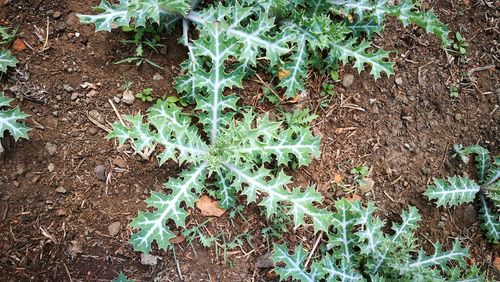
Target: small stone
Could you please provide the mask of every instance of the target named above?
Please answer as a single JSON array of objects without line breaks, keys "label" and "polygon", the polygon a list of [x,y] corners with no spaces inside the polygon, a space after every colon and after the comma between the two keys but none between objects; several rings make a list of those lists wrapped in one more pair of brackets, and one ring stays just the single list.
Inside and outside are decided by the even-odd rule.
[{"label": "small stone", "polygon": [[91,127],[87,129],[87,133],[90,135],[94,135],[98,132],[97,131],[94,127]]},{"label": "small stone", "polygon": [[153,266],[157,265],[158,256],[153,256],[155,255],[141,253],[141,264],[144,265]]},{"label": "small stone", "polygon": [[56,154],[57,150],[57,146],[56,145],[49,142],[48,141],[45,145],[45,147],[49,155],[52,156],[55,154]]},{"label": "small stone", "polygon": [[119,233],[121,225],[122,224],[118,221],[116,221],[109,225],[108,228],[109,235],[114,237],[115,236]]},{"label": "small stone", "polygon": [[118,102],[119,104],[121,100],[120,99],[120,98],[115,96],[114,98],[113,96],[113,101],[118,104]]},{"label": "small stone", "polygon": [[342,81],[342,85],[346,88],[350,87],[352,84],[354,79],[354,75],[350,74],[346,74],[348,75],[345,75]]},{"label": "small stone", "polygon": [[470,226],[476,222],[477,220],[477,213],[473,205],[467,205],[464,209],[463,215],[462,219],[465,226]]},{"label": "small stone", "polygon": [[54,117],[58,117],[59,116],[59,112],[57,111],[53,111],[52,114]]},{"label": "small stone", "polygon": [[58,216],[65,216],[67,214],[65,210],[66,209],[61,208],[57,210],[56,213]]},{"label": "small stone", "polygon": [[163,78],[159,73],[155,73],[153,76],[153,80],[157,81],[163,79]]},{"label": "small stone", "polygon": [[104,166],[100,165],[99,165],[95,167],[94,171],[96,178],[102,181],[105,181],[107,176],[106,168]]},{"label": "small stone", "polygon": [[59,186],[56,190],[57,193],[65,194],[67,192],[65,188],[61,186]]},{"label": "small stone", "polygon": [[48,166],[48,170],[49,172],[53,172],[55,169],[55,165],[53,163],[49,163]]},{"label": "small stone", "polygon": [[456,121],[460,121],[462,119],[462,115],[459,113],[457,113],[457,115],[456,113],[454,117]]},{"label": "small stone", "polygon": [[398,77],[395,79],[395,83],[398,85],[402,85],[403,81],[400,77]]},{"label": "small stone", "polygon": [[258,258],[256,263],[255,266],[255,267],[260,268],[272,268],[274,267],[274,263],[271,258],[271,254],[268,253]]},{"label": "small stone", "polygon": [[103,122],[104,124],[104,120],[101,114],[96,110],[92,110],[90,111],[89,112],[89,116],[93,119],[97,121],[102,124]]},{"label": "small stone", "polygon": [[64,86],[63,84],[63,88],[66,92],[70,93],[74,91],[73,87],[72,87],[69,85],[65,84]]},{"label": "small stone", "polygon": [[62,100],[62,96],[61,95],[57,95],[56,98],[56,100],[61,101]]},{"label": "small stone", "polygon": [[17,169],[16,174],[19,175],[23,175],[25,171],[25,167],[24,163],[18,163],[16,166],[16,171]]},{"label": "small stone", "polygon": [[76,93],[76,92],[72,94],[71,97],[72,102],[73,101],[77,99],[78,99],[79,95],[79,93]]},{"label": "small stone", "polygon": [[122,98],[122,102],[128,105],[130,105],[134,103],[135,99],[134,93],[130,90],[125,90],[123,93]]},{"label": "small stone", "polygon": [[57,19],[61,17],[61,12],[57,11],[55,12],[54,12],[52,16],[53,16],[54,19]]},{"label": "small stone", "polygon": [[360,182],[359,189],[364,193],[366,193],[372,190],[375,184],[375,181],[373,179],[369,178],[362,179],[364,180]]},{"label": "small stone", "polygon": [[126,166],[126,161],[124,159],[120,158],[116,157],[118,158],[113,159],[113,164],[121,168],[125,168]]}]

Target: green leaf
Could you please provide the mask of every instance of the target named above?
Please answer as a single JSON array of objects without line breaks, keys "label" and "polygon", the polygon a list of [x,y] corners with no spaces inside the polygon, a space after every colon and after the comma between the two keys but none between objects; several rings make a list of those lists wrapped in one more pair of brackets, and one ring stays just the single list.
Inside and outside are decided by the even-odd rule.
[{"label": "green leaf", "polygon": [[132,235],[130,240],[136,251],[147,253],[151,252],[151,245],[155,240],[160,249],[166,250],[170,244],[169,240],[175,237],[170,228],[166,225],[170,220],[174,222],[176,226],[185,226],[185,220],[188,214],[185,208],[180,205],[184,204],[188,208],[193,208],[196,199],[196,195],[203,189],[203,185],[207,164],[204,163],[189,170],[184,171],[178,179],[170,179],[164,186],[172,192],[166,196],[164,193],[153,192],[146,202],[148,206],[154,208],[154,211],[143,212],[139,212],[138,216],[130,223],[130,227],[140,229]]},{"label": "green leaf", "polygon": [[20,120],[25,119],[30,116],[20,111],[19,106],[13,109],[7,110],[1,108],[8,107],[13,99],[5,97],[3,92],[0,92],[0,138],[5,136],[5,132],[7,131],[13,136],[16,141],[22,138],[28,139],[28,134],[27,134],[30,129],[25,125],[18,122]]},{"label": "green leaf", "polygon": [[130,279],[127,278],[123,272],[120,272],[119,276],[116,278],[110,281],[113,282],[134,282],[134,280]]},{"label": "green leaf", "polygon": [[344,42],[338,41],[331,42],[331,52],[329,56],[338,57],[342,61],[344,65],[348,63],[352,57],[354,61],[354,67],[360,72],[364,70],[366,64],[371,66],[371,73],[375,79],[380,78],[382,72],[389,76],[394,74],[393,69],[394,63],[386,61],[388,58],[389,52],[382,50],[374,51],[376,52],[367,51],[367,49],[371,48],[371,44],[365,40],[358,44],[356,38],[352,39]]},{"label": "green leaf", "polygon": [[120,0],[119,4],[114,5],[106,0],[102,0],[96,8],[96,10],[101,13],[97,15],[88,15],[76,14],[80,19],[81,23],[86,24],[94,24],[96,31],[111,31],[114,25],[121,27],[122,26],[129,26],[131,19],[128,13],[128,9],[130,4],[130,0]]},{"label": "green leaf", "polygon": [[128,16],[134,19],[134,25],[139,26],[145,27],[148,20],[152,19],[151,20],[156,23],[160,24],[160,17],[164,14],[179,14],[182,16],[186,16],[189,10],[189,2],[185,0],[131,0],[129,5],[128,12]]},{"label": "green leaf", "polygon": [[308,56],[307,51],[306,38],[304,34],[297,37],[295,47],[289,61],[287,61],[281,71],[284,77],[281,80],[279,86],[285,88],[285,96],[289,98],[295,97],[298,93],[304,89],[304,80],[307,74],[307,67],[308,65],[307,60]]},{"label": "green leaf", "polygon": [[473,145],[463,148],[459,145],[455,146],[457,153],[465,163],[467,163],[470,155],[475,153],[476,167],[478,172],[479,178],[479,183],[483,183],[484,179],[488,172],[489,164],[490,160],[489,151],[483,147],[478,145]]},{"label": "green leaf", "polygon": [[481,195],[480,199],[481,199],[480,217],[481,221],[481,228],[486,232],[486,236],[489,241],[498,244],[500,241],[500,215],[496,213],[488,207],[485,197]]},{"label": "green leaf", "polygon": [[418,271],[424,268],[432,266],[439,266],[444,269],[447,268],[446,264],[451,261],[463,262],[463,258],[468,256],[468,251],[460,246],[460,242],[456,241],[452,245],[452,250],[448,251],[442,251],[442,245],[438,243],[433,244],[434,248],[434,252],[431,256],[426,255],[423,251],[419,251],[418,257],[402,267],[402,269],[409,271]]},{"label": "green leaf", "polygon": [[448,183],[443,179],[438,179],[434,178],[434,185],[428,186],[426,192],[423,194],[432,199],[437,199],[436,206],[454,206],[465,203],[471,202],[474,200],[475,196],[480,189],[480,186],[470,179],[466,177],[447,177]]},{"label": "green leaf", "polygon": [[280,277],[280,281],[292,278],[295,281],[307,281],[311,282],[320,281],[323,277],[325,273],[321,268],[319,264],[313,264],[310,272],[306,271],[303,265],[308,255],[308,254],[304,249],[302,245],[297,246],[293,255],[289,254],[286,245],[280,245],[274,244],[274,253],[271,259],[276,263],[281,262],[286,265],[283,267],[275,267],[274,270]]},{"label": "green leaf", "polygon": [[6,49],[0,48],[0,73],[4,73],[7,72],[7,68],[10,67],[14,67],[16,66],[18,62],[16,58],[12,55],[10,51]]}]

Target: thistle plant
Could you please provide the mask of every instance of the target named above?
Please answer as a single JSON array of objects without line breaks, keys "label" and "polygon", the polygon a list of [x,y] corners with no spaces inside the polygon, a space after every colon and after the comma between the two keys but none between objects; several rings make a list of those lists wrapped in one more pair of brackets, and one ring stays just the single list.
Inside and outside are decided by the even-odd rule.
[{"label": "thistle plant", "polygon": [[[138,231],[132,235],[131,242],[136,250],[148,253],[154,240],[160,248],[166,249],[169,245],[169,240],[175,236],[166,224],[172,222],[179,227],[183,227],[188,213],[187,208],[192,208],[197,197],[214,189],[221,207],[227,209],[236,205],[236,194],[245,195],[248,203],[258,201],[260,206],[265,206],[268,216],[274,214],[280,205],[286,207],[287,211],[294,219],[294,224],[298,226],[304,223],[305,217],[309,217],[316,230],[325,230],[329,217],[329,213],[314,207],[314,202],[321,202],[322,196],[311,187],[303,191],[298,188],[291,190],[285,186],[290,183],[290,177],[285,174],[279,166],[286,165],[293,161],[300,166],[309,164],[311,156],[319,156],[319,138],[313,136],[309,126],[305,125],[298,126],[272,120],[268,114],[260,116],[250,109],[244,109],[237,106],[237,97],[233,95],[225,95],[224,90],[235,87],[241,88],[242,73],[230,60],[238,49],[233,39],[226,36],[225,29],[219,22],[210,22],[203,27],[207,30],[193,43],[194,54],[198,57],[204,57],[208,64],[196,69],[191,76],[198,94],[196,98],[196,120],[189,115],[182,113],[181,108],[167,101],[160,101],[148,110],[146,119],[140,114],[124,117],[131,125],[115,124],[108,138],[116,138],[121,145],[129,139],[138,151],[160,148],[158,158],[160,166],[170,159],[185,167],[178,178],[172,178],[164,185],[169,194],[153,192],[146,202],[154,210],[139,213],[138,217],[129,224]],[[207,136],[201,134],[197,122]],[[275,172],[268,169],[275,167]]]},{"label": "thistle plant", "polygon": [[[500,215],[497,210],[500,209],[500,156],[495,156],[492,160],[488,150],[481,146],[475,145],[464,147],[459,144],[454,146],[455,156],[465,163],[469,163],[471,155],[475,155],[476,169],[476,180],[472,179],[467,176],[453,176],[446,179],[434,178],[434,184],[429,186],[424,194],[432,200],[436,200],[437,207],[442,206],[451,207],[466,203],[470,203],[479,197],[480,207],[480,212],[481,228],[486,232],[486,236],[489,241],[496,243],[500,243]],[[493,203],[494,207],[491,208],[489,202]]]},{"label": "thistle plant", "polygon": [[[17,141],[21,138],[29,139],[27,133],[30,129],[26,126],[18,121],[30,116],[20,111],[19,107],[15,107],[14,109],[6,109],[10,104],[13,100],[5,96],[3,92],[0,92],[0,138],[5,138],[5,132],[9,133],[13,136],[15,141]],[[0,153],[3,153],[4,150],[0,142]]]},{"label": "thistle plant", "polygon": [[441,244],[437,243],[433,244],[433,252],[429,255],[419,247],[415,235],[420,217],[417,208],[411,207],[402,213],[401,223],[392,222],[390,232],[384,232],[386,223],[374,215],[376,211],[375,205],[370,203],[365,207],[357,201],[352,202],[342,199],[335,203],[336,212],[334,213],[328,229],[328,243],[320,247],[321,253],[317,258],[312,260],[310,267],[305,265],[309,254],[302,245],[296,247],[292,255],[285,244],[274,244],[273,260],[277,266],[274,271],[279,275],[281,281],[421,281],[484,281],[484,277],[479,273],[479,269],[475,266],[469,268],[465,260],[468,255],[468,251],[460,246],[460,242],[454,242],[450,250],[445,250]]},{"label": "thistle plant", "polygon": [[270,0],[235,0],[218,3],[203,9],[197,9],[198,1],[190,2],[186,0],[167,1],[151,0],[122,0],[116,5],[103,0],[97,9],[101,14],[93,15],[79,15],[82,22],[94,24],[97,31],[102,30],[110,31],[114,27],[130,27],[143,28],[148,24],[166,25],[165,31],[170,30],[175,23],[182,22],[183,28],[182,42],[188,49],[188,58],[181,66],[184,74],[177,81],[177,91],[183,93],[193,101],[199,92],[195,73],[207,66],[207,58],[202,54],[207,50],[220,48],[220,41],[190,41],[188,37],[190,24],[194,24],[201,38],[207,38],[214,30],[211,26],[216,25],[231,50],[231,57],[234,67],[233,71],[245,76],[252,74],[259,65],[267,65],[267,69],[280,76],[278,84],[286,97],[293,97],[304,88],[304,81],[311,66],[322,71],[331,71],[332,66],[352,62],[358,71],[364,70],[366,66],[370,66],[372,75],[377,79],[384,73],[388,75],[393,74],[393,63],[389,61],[389,52],[374,47],[371,42],[374,36],[383,30],[385,20],[388,16],[398,18],[405,26],[415,24],[440,37],[443,47],[450,44],[447,27],[439,21],[433,11],[422,12],[412,0],[404,0],[399,4],[391,4],[386,0],[375,1],[369,0],[346,1],[342,0],[307,0],[276,1]]}]

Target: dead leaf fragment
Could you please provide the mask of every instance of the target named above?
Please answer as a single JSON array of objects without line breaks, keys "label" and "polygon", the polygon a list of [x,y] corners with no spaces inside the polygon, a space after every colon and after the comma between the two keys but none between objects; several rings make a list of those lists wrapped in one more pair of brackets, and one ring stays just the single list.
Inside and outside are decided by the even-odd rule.
[{"label": "dead leaf fragment", "polygon": [[362,197],[356,194],[353,194],[346,196],[346,199],[351,202],[360,201],[361,201]]},{"label": "dead leaf fragment", "polygon": [[196,202],[196,207],[201,210],[202,215],[207,216],[212,216],[219,217],[226,211],[218,207],[218,202],[215,200],[206,195],[204,195],[197,201]]},{"label": "dead leaf fragment", "polygon": [[337,184],[341,183],[343,180],[343,176],[339,174],[334,174],[334,182]]},{"label": "dead leaf fragment", "polygon": [[13,44],[13,49],[19,52],[23,51],[27,48],[26,45],[23,40],[18,38],[18,39],[15,40]]},{"label": "dead leaf fragment", "polygon": [[495,257],[493,264],[496,269],[500,271],[500,257]]},{"label": "dead leaf fragment", "polygon": [[289,70],[279,70],[278,72],[278,76],[280,80],[281,80],[289,76],[290,72]]},{"label": "dead leaf fragment", "polygon": [[169,240],[171,244],[179,244],[185,241],[185,237],[181,235],[179,235]]}]

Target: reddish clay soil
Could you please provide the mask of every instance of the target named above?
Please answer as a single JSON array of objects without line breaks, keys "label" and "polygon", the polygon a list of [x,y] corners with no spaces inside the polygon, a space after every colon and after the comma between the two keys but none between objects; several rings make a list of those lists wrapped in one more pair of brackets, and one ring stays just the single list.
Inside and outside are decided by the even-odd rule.
[{"label": "reddish clay soil", "polygon": [[[129,36],[119,31],[94,33],[93,27],[80,25],[75,13],[90,13],[99,1],[0,0],[0,22],[19,27],[23,38],[30,48],[16,54],[20,62],[17,69],[30,77],[19,83],[20,75],[14,72],[0,81],[1,88],[13,98],[15,86],[47,91],[17,94],[20,107],[32,116],[26,123],[32,128],[30,139],[19,142],[0,158],[0,275],[2,281],[106,281],[115,278],[121,270],[136,281],[179,281],[172,252],[156,251],[152,253],[161,258],[155,266],[142,265],[139,253],[133,251],[128,241],[131,231],[126,225],[144,205],[143,201],[151,191],[159,191],[166,180],[180,171],[177,164],[169,163],[159,168],[154,160],[144,161],[128,149],[118,150],[115,142],[105,140],[106,133],[89,120],[89,114],[106,126],[118,120],[108,100],[118,99],[123,91],[120,87],[126,79],[132,81],[134,92],[151,86],[156,96],[176,95],[171,83],[187,53],[173,37],[162,42],[167,46],[158,54],[150,53],[151,59],[165,67],[163,71],[144,65],[140,67],[112,64],[133,52],[119,41]],[[454,239],[461,239],[470,250],[472,260],[480,264],[492,278],[495,270],[489,266],[499,254],[499,248],[485,241],[477,219],[477,204],[465,205],[453,209],[437,208],[421,194],[433,177],[442,177],[459,173],[464,167],[450,157],[453,144],[480,144],[495,154],[499,154],[500,92],[498,75],[499,53],[498,6],[482,1],[438,1],[423,6],[434,8],[453,33],[458,30],[471,44],[466,58],[448,56],[440,47],[437,39],[415,27],[403,28],[397,21],[390,21],[376,45],[394,51],[390,57],[395,61],[395,76],[374,81],[366,71],[359,74],[349,66],[341,68],[341,75],[354,75],[354,81],[348,88],[337,82],[334,97],[327,108],[320,108],[320,84],[326,78],[313,73],[309,76],[307,94],[296,104],[282,107],[310,107],[320,116],[314,123],[315,134],[322,136],[321,159],[293,173],[295,185],[315,184],[326,198],[324,205],[331,206],[334,200],[347,196],[378,203],[380,217],[398,222],[401,211],[409,205],[417,206],[423,216],[418,234],[422,245],[430,252],[431,242],[439,241],[448,247]],[[228,253],[225,261],[220,250],[206,249],[196,242],[193,248],[185,242],[175,245],[177,258],[185,281],[267,281],[273,277],[269,269],[256,268],[256,262],[270,250],[260,231],[268,224],[255,205],[244,211],[245,221],[238,217],[233,225],[226,214],[207,223],[206,230],[212,234],[250,234],[253,242]],[[373,190],[366,192],[335,188],[335,175],[340,175],[347,186],[353,183],[350,168],[363,164],[371,168],[370,178],[374,181]],[[298,228],[275,242],[303,243],[309,250],[315,238],[310,229]],[[243,103],[254,104],[262,94],[260,84],[249,80],[243,93]],[[132,106],[115,103],[120,114],[131,114],[147,110],[148,104],[136,101]],[[206,221],[198,210],[193,210],[188,227]],[[110,176],[107,182],[96,178],[96,166],[104,166]],[[118,221],[121,225],[117,235],[111,237],[107,226]],[[48,49],[41,52],[48,18],[49,24]],[[459,86],[459,98],[449,98],[452,85]],[[95,91],[79,86],[86,82],[95,84]],[[268,111],[274,108],[258,104],[259,111]],[[65,91],[64,85],[72,86],[73,91]],[[163,77],[159,80],[151,79],[158,73]]]}]

